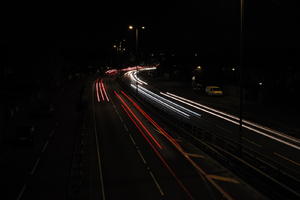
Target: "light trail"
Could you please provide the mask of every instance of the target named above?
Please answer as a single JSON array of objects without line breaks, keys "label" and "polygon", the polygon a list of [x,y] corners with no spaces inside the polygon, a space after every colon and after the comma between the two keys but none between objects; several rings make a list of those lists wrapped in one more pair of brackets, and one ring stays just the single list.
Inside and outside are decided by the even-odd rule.
[{"label": "light trail", "polygon": [[109,102],[109,99],[107,95],[106,90],[104,86],[103,79],[101,79],[101,85],[104,92],[105,97],[106,97],[107,102]]},{"label": "light trail", "polygon": [[95,82],[96,91],[97,101],[100,102],[99,94],[98,87],[98,78]]},{"label": "light trail", "polygon": [[151,124],[158,129],[160,133],[164,135],[166,137],[173,141],[177,146],[181,148],[180,146],[174,138],[172,137],[162,128],[145,112],[139,105],[128,96],[125,92],[121,91],[121,92],[135,107],[142,113],[144,117],[146,117]]},{"label": "light trail", "polygon": [[[173,99],[200,110],[230,122],[234,124],[239,125],[239,118],[235,116],[210,108],[206,106],[193,101],[168,92],[164,93],[161,92],[159,93],[163,95]],[[273,130],[269,128],[265,127],[259,125],[246,120],[242,121],[246,124],[242,124],[242,127],[255,132],[261,135],[263,135],[269,138],[294,148],[300,151],[300,147],[289,142],[283,140],[279,138],[273,136],[261,131],[262,130],[269,132],[294,142],[299,144],[299,140],[295,138]],[[247,124],[249,125],[244,125]],[[252,126],[254,127],[249,127]]]},{"label": "light trail", "polygon": [[[146,112],[141,109],[139,105],[130,98],[125,92],[121,91],[122,94],[140,111],[159,131],[170,143],[174,145],[174,146],[187,160],[197,171],[199,175],[199,176],[211,183],[224,197],[229,200],[233,200],[233,198],[226,192],[215,182],[211,176],[212,175],[207,174],[201,167],[192,160],[190,155],[184,151],[182,147],[178,144],[176,140],[172,137],[154,121]],[[221,178],[228,179],[227,177],[223,177]],[[233,180],[235,179],[230,179]]]},{"label": "light trail", "polygon": [[[147,137],[141,129],[137,124],[136,122],[129,113],[127,109],[121,104],[122,107],[125,112],[138,129],[150,146],[161,161],[165,167],[170,173],[174,178],[178,184],[188,196],[191,200],[193,200],[194,199],[190,192],[189,191],[185,186],[181,180],[178,177],[174,171],[169,165],[167,162],[160,153],[154,146],[150,140]],[[114,91],[117,96],[118,94]]]},{"label": "light trail", "polygon": [[137,77],[137,71],[135,71],[134,73],[133,71],[133,76],[137,82],[141,83],[145,85],[148,85],[148,83],[144,81],[143,81]]},{"label": "light trail", "polygon": [[199,117],[201,117],[201,115],[191,110],[177,104],[173,102],[158,95],[154,93],[149,90],[145,89],[144,87],[140,86],[139,89],[141,89],[152,96],[153,96],[162,101],[177,108],[178,109],[184,110],[184,111]]},{"label": "light trail", "polygon": [[[172,110],[177,113],[186,118],[189,118],[190,116],[190,115],[172,106],[171,106],[168,104],[154,97],[147,93],[142,90],[138,90],[138,92],[143,94],[151,99],[156,102],[167,107],[171,110]],[[135,87],[132,83],[131,86],[132,87],[135,89],[136,89],[136,85]]]},{"label": "light trail", "polygon": [[102,92],[101,81],[98,81],[98,85],[100,86],[98,86],[101,94],[102,100],[103,101],[104,101],[104,97]]},{"label": "light trail", "polygon": [[130,113],[140,125],[145,131],[149,136],[155,143],[161,150],[162,148],[162,147],[159,143],[150,132],[140,120],[129,107],[125,102],[120,96],[120,94],[119,96],[115,90],[114,92],[117,97],[122,103]]}]

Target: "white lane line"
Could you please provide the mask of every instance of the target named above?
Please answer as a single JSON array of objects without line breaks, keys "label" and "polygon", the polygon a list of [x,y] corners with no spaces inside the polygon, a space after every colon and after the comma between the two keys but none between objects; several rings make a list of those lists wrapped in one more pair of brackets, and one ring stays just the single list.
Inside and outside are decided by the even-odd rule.
[{"label": "white lane line", "polygon": [[140,150],[137,150],[138,153],[142,160],[144,164],[147,164],[146,160],[145,160],[143,155],[142,154]]},{"label": "white lane line", "polygon": [[161,195],[162,196],[164,196],[164,193],[160,185],[155,177],[151,171],[149,173],[151,176],[155,184]]},{"label": "white lane line", "polygon": [[47,141],[44,145],[42,151],[42,153],[44,153],[49,143],[49,140],[47,140]]},{"label": "white lane line", "polygon": [[116,108],[116,107],[113,102],[112,100],[113,106],[113,107],[119,118],[122,123],[124,122],[124,121],[120,114]]},{"label": "white lane line", "polygon": [[17,198],[17,200],[20,200],[22,197],[27,187],[27,186],[28,185],[24,184]]},{"label": "white lane line", "polygon": [[124,122],[123,124],[124,128],[126,131],[127,133],[129,130],[126,124]]},{"label": "white lane line", "polygon": [[34,174],[41,159],[40,156],[36,161],[30,173],[30,175],[33,175]]},{"label": "white lane line", "polygon": [[99,176],[100,180],[101,188],[102,199],[105,200],[106,198],[105,199],[104,185],[102,169],[101,164],[101,160],[99,146],[97,133],[96,122],[96,116],[94,96],[94,86],[93,84],[92,91],[93,96],[92,96],[94,112],[93,111],[94,115],[93,114],[94,122],[94,131],[96,143],[97,156],[98,164]]},{"label": "white lane line", "polygon": [[129,136],[133,144],[136,146],[136,145],[135,141],[131,135],[130,133]]}]

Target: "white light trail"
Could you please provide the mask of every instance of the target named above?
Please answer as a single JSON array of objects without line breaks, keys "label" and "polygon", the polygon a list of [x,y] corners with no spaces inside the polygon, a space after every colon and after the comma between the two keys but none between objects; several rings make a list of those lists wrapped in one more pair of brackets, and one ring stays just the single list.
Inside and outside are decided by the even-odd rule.
[{"label": "white light trail", "polygon": [[[191,116],[186,113],[176,108],[175,108],[172,106],[154,97],[142,90],[138,90],[138,92],[139,92],[153,100],[158,103],[163,105],[177,113],[187,118],[188,118],[190,117]],[[131,88],[132,86],[135,90],[136,88],[136,86],[132,84],[131,83]]]},{"label": "white light trail", "polygon": [[[218,117],[235,124],[239,126],[239,118],[235,116],[210,108],[206,106],[193,101],[179,96],[168,92],[164,93],[160,92],[160,94],[161,94],[168,97],[200,110]],[[263,130],[289,140],[293,142],[298,143],[300,142],[299,139],[289,136],[278,131],[273,130],[269,128],[262,126],[246,120],[243,120],[243,122],[242,127],[260,134],[270,138],[287,145],[299,150],[300,150],[300,147],[293,144],[263,132],[261,130]],[[254,126],[252,127],[249,126]]]},{"label": "white light trail", "polygon": [[141,86],[139,86],[139,89],[141,89],[145,92],[151,95],[151,96],[155,96],[158,99],[166,103],[184,111],[199,117],[201,117],[201,115],[191,110],[177,104],[173,102],[158,95],[148,90]]}]

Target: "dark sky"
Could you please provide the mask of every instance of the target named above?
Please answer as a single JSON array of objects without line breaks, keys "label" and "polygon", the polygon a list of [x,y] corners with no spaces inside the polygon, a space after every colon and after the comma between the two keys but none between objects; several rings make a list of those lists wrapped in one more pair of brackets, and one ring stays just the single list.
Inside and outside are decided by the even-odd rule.
[{"label": "dark sky", "polygon": [[[238,48],[239,36],[239,0],[226,1],[222,0],[210,1],[175,1],[167,3],[163,1],[141,1],[137,2],[123,1],[119,2],[113,1],[99,1],[93,4],[73,1],[67,2],[48,1],[16,3],[3,7],[6,12],[2,12],[1,23],[2,28],[1,41],[8,45],[12,52],[26,52],[30,54],[44,54],[40,52],[61,48],[74,49],[80,48],[94,50],[98,52],[108,52],[114,40],[124,38],[132,40],[132,32],[127,31],[128,24],[136,24],[145,25],[147,29],[141,35],[141,46],[145,49],[166,49],[212,51],[234,51]],[[245,24],[247,41],[246,46],[252,48],[269,48],[273,49],[282,48],[290,48],[299,49],[298,8],[295,3],[281,0],[246,0]]]}]

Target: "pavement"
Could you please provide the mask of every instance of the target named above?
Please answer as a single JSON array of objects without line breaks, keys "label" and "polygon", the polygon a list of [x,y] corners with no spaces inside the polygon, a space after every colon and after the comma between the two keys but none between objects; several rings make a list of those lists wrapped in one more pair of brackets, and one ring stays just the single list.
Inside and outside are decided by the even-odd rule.
[{"label": "pavement", "polygon": [[[91,156],[97,159],[91,159],[90,166],[98,166],[91,173],[98,176],[91,182],[96,183],[97,187],[92,187],[94,197],[105,199],[181,199],[219,199],[223,198],[242,199],[266,199],[265,197],[237,177],[212,159],[206,154],[182,139],[176,143],[171,139],[162,134],[162,130],[158,126],[167,127],[160,120],[155,124],[156,116],[151,121],[151,116],[145,117],[148,115],[142,112],[143,107],[138,108],[133,96],[129,93],[123,92],[123,88],[113,79],[109,78],[103,78],[102,80],[107,92],[108,101],[105,96],[103,88],[100,92],[97,82],[101,82],[100,79],[91,84],[92,97],[93,101],[91,110],[95,121],[88,126],[92,129],[88,132],[94,132],[95,152]],[[177,137],[173,131],[172,137]],[[208,178],[208,182],[204,177]]]},{"label": "pavement", "polygon": [[[51,92],[51,100],[53,103],[54,109],[52,117],[37,118],[31,121],[35,126],[35,132],[33,136],[33,142],[26,144],[21,144],[17,143],[13,140],[9,142],[2,148],[0,162],[1,170],[0,174],[1,196],[8,200],[33,199],[67,199],[67,191],[70,173],[70,168],[72,155],[76,138],[79,133],[79,127],[81,123],[81,115],[77,109],[80,91],[84,80],[71,80],[63,85],[58,90]],[[28,121],[27,116],[29,115],[25,115],[17,121]],[[10,133],[13,134],[13,127]]]}]

